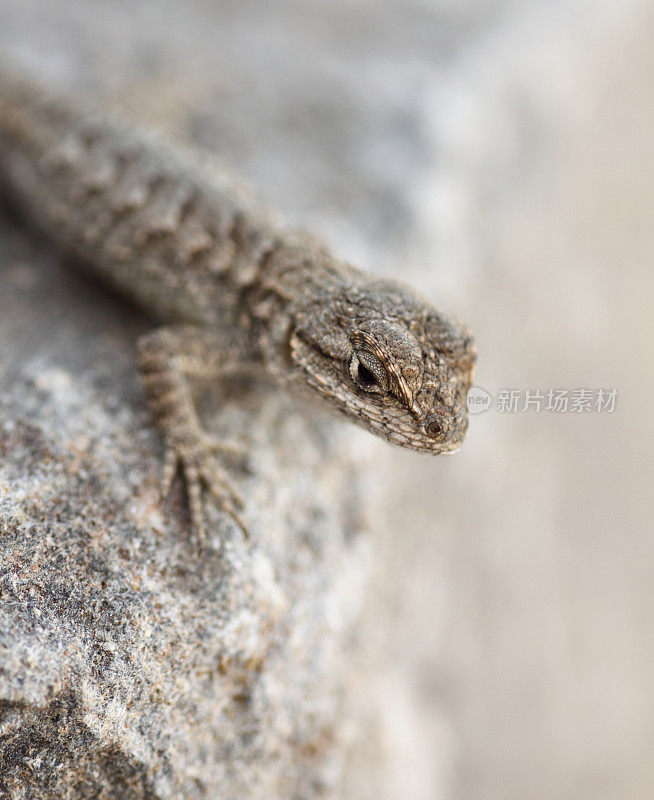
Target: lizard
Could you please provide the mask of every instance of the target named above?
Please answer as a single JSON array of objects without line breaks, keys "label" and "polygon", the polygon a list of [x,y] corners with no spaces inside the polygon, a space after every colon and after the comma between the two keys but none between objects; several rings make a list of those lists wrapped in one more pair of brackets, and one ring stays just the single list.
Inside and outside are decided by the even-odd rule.
[{"label": "lizard", "polygon": [[24,214],[64,252],[133,301],[160,324],[137,342],[137,361],[151,410],[165,442],[160,495],[165,498],[179,472],[185,484],[192,529],[200,537],[205,536],[205,493],[247,533],[242,513],[245,502],[224,464],[231,446],[204,432],[193,401],[192,381],[200,377],[225,381],[233,370],[255,367],[391,443],[426,454],[451,454],[460,448],[468,426],[466,400],[477,356],[471,331],[453,317],[437,309],[405,284],[375,276],[338,258],[314,236],[286,228],[199,151],[96,111],[4,69],[0,74],[0,184]]}]

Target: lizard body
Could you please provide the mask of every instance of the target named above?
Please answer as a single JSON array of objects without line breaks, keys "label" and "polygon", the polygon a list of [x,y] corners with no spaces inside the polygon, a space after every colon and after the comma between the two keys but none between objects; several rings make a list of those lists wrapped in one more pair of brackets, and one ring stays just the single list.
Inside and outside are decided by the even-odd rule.
[{"label": "lizard body", "polygon": [[229,369],[256,363],[287,384],[304,391],[391,442],[425,453],[450,453],[459,449],[467,428],[466,395],[472,379],[476,351],[470,331],[401,284],[379,279],[338,259],[313,238],[282,229],[230,179],[214,170],[200,155],[172,145],[154,135],[87,112],[71,101],[52,98],[30,83],[0,76],[0,181],[33,222],[73,256],[166,325],[139,341],[139,364],[151,405],[167,444],[162,491],[166,493],[180,465],[185,477],[194,529],[203,532],[201,487],[208,488],[221,507],[244,528],[239,512],[243,501],[220,462],[219,453],[229,447],[206,436],[196,415],[187,378],[219,375]]}]

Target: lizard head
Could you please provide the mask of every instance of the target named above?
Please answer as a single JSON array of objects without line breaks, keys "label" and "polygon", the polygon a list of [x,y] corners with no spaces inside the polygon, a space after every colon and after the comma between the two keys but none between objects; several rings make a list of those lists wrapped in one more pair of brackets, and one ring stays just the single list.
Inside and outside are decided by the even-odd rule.
[{"label": "lizard head", "polygon": [[290,337],[290,356],[299,379],[353,421],[395,444],[427,453],[454,453],[461,445],[468,425],[466,399],[471,384],[476,352],[471,333],[457,321],[431,307],[407,288],[397,283],[367,279],[340,285],[319,303],[312,303],[296,314],[296,325]]}]

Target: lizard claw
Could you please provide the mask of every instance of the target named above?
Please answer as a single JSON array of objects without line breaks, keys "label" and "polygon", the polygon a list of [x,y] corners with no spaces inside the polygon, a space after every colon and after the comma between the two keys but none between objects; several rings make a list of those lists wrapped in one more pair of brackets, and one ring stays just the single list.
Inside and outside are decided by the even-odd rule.
[{"label": "lizard claw", "polygon": [[241,457],[246,456],[248,451],[247,447],[243,442],[221,439],[210,434],[204,434],[206,447],[213,452],[224,453],[232,456]]},{"label": "lizard claw", "polygon": [[249,449],[245,443],[238,441],[220,439],[209,434],[205,434],[206,438],[206,445],[207,449],[222,456],[226,456],[236,469],[245,473],[252,474],[252,469],[249,458]]},{"label": "lizard claw", "polygon": [[219,509],[230,516],[246,536],[248,536],[247,526],[238,512],[244,508],[244,498],[237,488],[233,486],[227,472],[216,460],[214,453],[217,450],[233,451],[229,443],[224,448],[220,442],[203,438],[192,444],[169,442],[166,450],[161,481],[161,497],[167,497],[179,468],[181,470],[187,493],[193,531],[197,538],[202,541],[206,537],[204,514],[202,506],[202,492],[205,487],[212,495]]}]

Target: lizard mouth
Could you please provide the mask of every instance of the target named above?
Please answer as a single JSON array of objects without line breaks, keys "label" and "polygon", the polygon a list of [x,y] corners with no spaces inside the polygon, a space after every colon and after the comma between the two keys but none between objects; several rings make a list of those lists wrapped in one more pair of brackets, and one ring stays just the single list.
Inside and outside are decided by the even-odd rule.
[{"label": "lizard mouth", "polygon": [[293,382],[299,389],[310,389],[313,396],[321,401],[322,406],[345,417],[391,443],[406,448],[433,455],[454,453],[461,447],[468,425],[465,407],[452,409],[437,401],[426,415],[418,413],[418,408],[413,409],[405,406],[394,396],[368,393],[364,394],[350,386],[347,373],[335,359],[309,343],[296,332],[290,341],[293,360],[299,369]]},{"label": "lizard mouth", "polygon": [[379,416],[374,412],[356,420],[378,435],[397,445],[433,455],[444,454],[453,454],[459,450],[464,440],[468,425],[467,413],[449,416],[441,414],[429,414],[421,421],[417,420],[408,412],[401,413],[397,407],[393,413],[383,413]]}]

